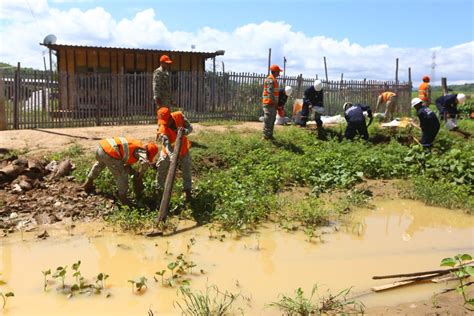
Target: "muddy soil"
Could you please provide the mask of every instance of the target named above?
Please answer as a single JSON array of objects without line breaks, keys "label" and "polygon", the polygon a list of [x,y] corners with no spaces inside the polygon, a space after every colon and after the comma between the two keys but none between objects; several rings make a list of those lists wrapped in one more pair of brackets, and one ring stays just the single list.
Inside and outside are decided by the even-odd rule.
[{"label": "muddy soil", "polygon": [[[455,291],[451,291],[443,294],[433,295],[431,299],[421,301],[402,304],[395,306],[388,306],[368,308],[365,312],[366,315],[468,315],[474,313],[463,307],[464,302],[462,296]],[[474,293],[474,286],[472,285],[467,288],[468,297],[473,297]]]},{"label": "muddy soil", "polygon": [[64,222],[65,225],[71,225],[73,221],[89,222],[94,219],[99,218],[112,210],[115,202],[113,198],[102,195],[89,195],[79,189],[79,185],[71,179],[61,179],[42,182],[40,187],[25,192],[15,193],[9,185],[0,191],[0,228],[6,233],[12,232],[21,226],[21,229],[27,231],[36,229],[37,225],[52,224],[58,222]]}]

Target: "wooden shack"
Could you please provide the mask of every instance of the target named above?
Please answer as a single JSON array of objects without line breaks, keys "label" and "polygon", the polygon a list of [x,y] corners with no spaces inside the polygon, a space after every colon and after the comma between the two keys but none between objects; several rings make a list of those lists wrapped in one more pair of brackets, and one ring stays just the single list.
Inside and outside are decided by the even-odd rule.
[{"label": "wooden shack", "polygon": [[[208,52],[161,50],[149,49],[85,46],[54,44],[40,44],[55,52],[57,59],[57,66],[59,82],[59,95],[61,111],[73,112],[82,111],[96,112],[97,108],[107,110],[115,99],[124,100],[129,106],[138,106],[137,102],[141,104],[147,103],[151,98],[152,93],[151,74],[160,64],[159,60],[162,55],[168,55],[173,61],[171,68],[172,73],[182,71],[205,72],[205,60],[224,54],[224,51]],[[138,100],[133,96],[127,95],[127,91],[137,91],[137,85],[141,87],[140,92],[140,98],[146,100]]]}]

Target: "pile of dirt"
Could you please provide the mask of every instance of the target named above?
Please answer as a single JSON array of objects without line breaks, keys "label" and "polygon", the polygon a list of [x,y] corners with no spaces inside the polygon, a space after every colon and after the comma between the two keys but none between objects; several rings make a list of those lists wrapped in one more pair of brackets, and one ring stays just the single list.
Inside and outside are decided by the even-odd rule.
[{"label": "pile of dirt", "polygon": [[54,161],[49,162],[29,159],[19,159],[14,156],[0,161],[0,228],[6,233],[16,230],[23,230],[27,231],[34,230],[38,225],[51,224],[64,221],[70,223],[77,220],[88,221],[103,216],[105,212],[113,208],[114,200],[103,196],[95,195],[89,195],[81,190],[79,186],[69,174],[74,167],[68,159],[58,163]]}]

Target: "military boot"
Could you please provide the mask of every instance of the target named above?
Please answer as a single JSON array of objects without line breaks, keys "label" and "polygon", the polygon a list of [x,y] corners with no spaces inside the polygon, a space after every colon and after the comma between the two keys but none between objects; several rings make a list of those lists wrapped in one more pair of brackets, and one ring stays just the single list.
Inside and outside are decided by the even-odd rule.
[{"label": "military boot", "polygon": [[131,202],[126,195],[127,194],[118,194],[118,199],[121,203],[121,204],[129,206],[133,205],[132,204]]},{"label": "military boot", "polygon": [[90,193],[94,192],[95,188],[93,182],[93,180],[89,178],[87,178],[87,179],[81,186],[81,190],[82,188],[85,192]]},{"label": "military boot", "polygon": [[185,201],[186,203],[190,203],[192,199],[192,197],[191,190],[184,190],[185,197]]}]

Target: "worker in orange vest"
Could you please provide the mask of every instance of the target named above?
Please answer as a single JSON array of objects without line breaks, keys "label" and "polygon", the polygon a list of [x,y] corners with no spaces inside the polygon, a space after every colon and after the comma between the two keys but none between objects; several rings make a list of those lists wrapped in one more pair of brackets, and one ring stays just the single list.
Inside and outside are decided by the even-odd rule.
[{"label": "worker in orange vest", "polygon": [[419,85],[418,92],[418,98],[422,100],[424,106],[429,106],[431,103],[431,87],[429,83],[430,81],[430,77],[425,75],[422,79],[423,82]]},{"label": "worker in orange vest", "polygon": [[380,112],[382,104],[386,103],[386,107],[384,115],[384,120],[387,121],[391,121],[397,105],[398,99],[397,95],[393,92],[387,91],[382,93],[378,96],[376,108],[376,112]]},{"label": "worker in orange vest", "polygon": [[[119,201],[123,204],[130,205],[130,201],[127,197],[128,187],[128,175],[133,176],[134,191],[137,198],[141,196],[143,187],[142,178],[143,173],[153,161],[159,150],[157,145],[151,142],[145,145],[141,141],[127,137],[114,137],[112,138],[102,139],[96,147],[96,162],[88,173],[86,180],[82,187],[86,192],[90,192],[94,190],[93,183],[106,166],[109,169],[115,179],[117,185]],[[137,162],[141,165],[138,171],[134,170],[131,166]]]},{"label": "worker in orange vest", "polygon": [[[158,131],[157,138],[162,142],[162,150],[156,164],[157,170],[156,179],[159,196],[163,193],[165,182],[173,153],[174,147],[176,141],[178,129],[183,129],[185,135],[192,133],[193,128],[189,121],[185,117],[182,112],[178,111],[172,112],[172,114],[168,108],[161,108],[158,112],[159,116],[158,123]],[[183,178],[183,190],[187,202],[191,201],[192,179],[192,163],[189,149],[191,146],[191,142],[184,135],[182,138],[181,148],[178,157],[180,161]]]},{"label": "worker in orange vest", "polygon": [[268,140],[274,140],[273,133],[277,110],[279,97],[279,87],[278,82],[276,78],[279,77],[280,73],[282,70],[279,66],[274,64],[270,68],[271,73],[267,77],[264,82],[262,97],[262,105],[264,114],[264,118],[263,139]]}]

